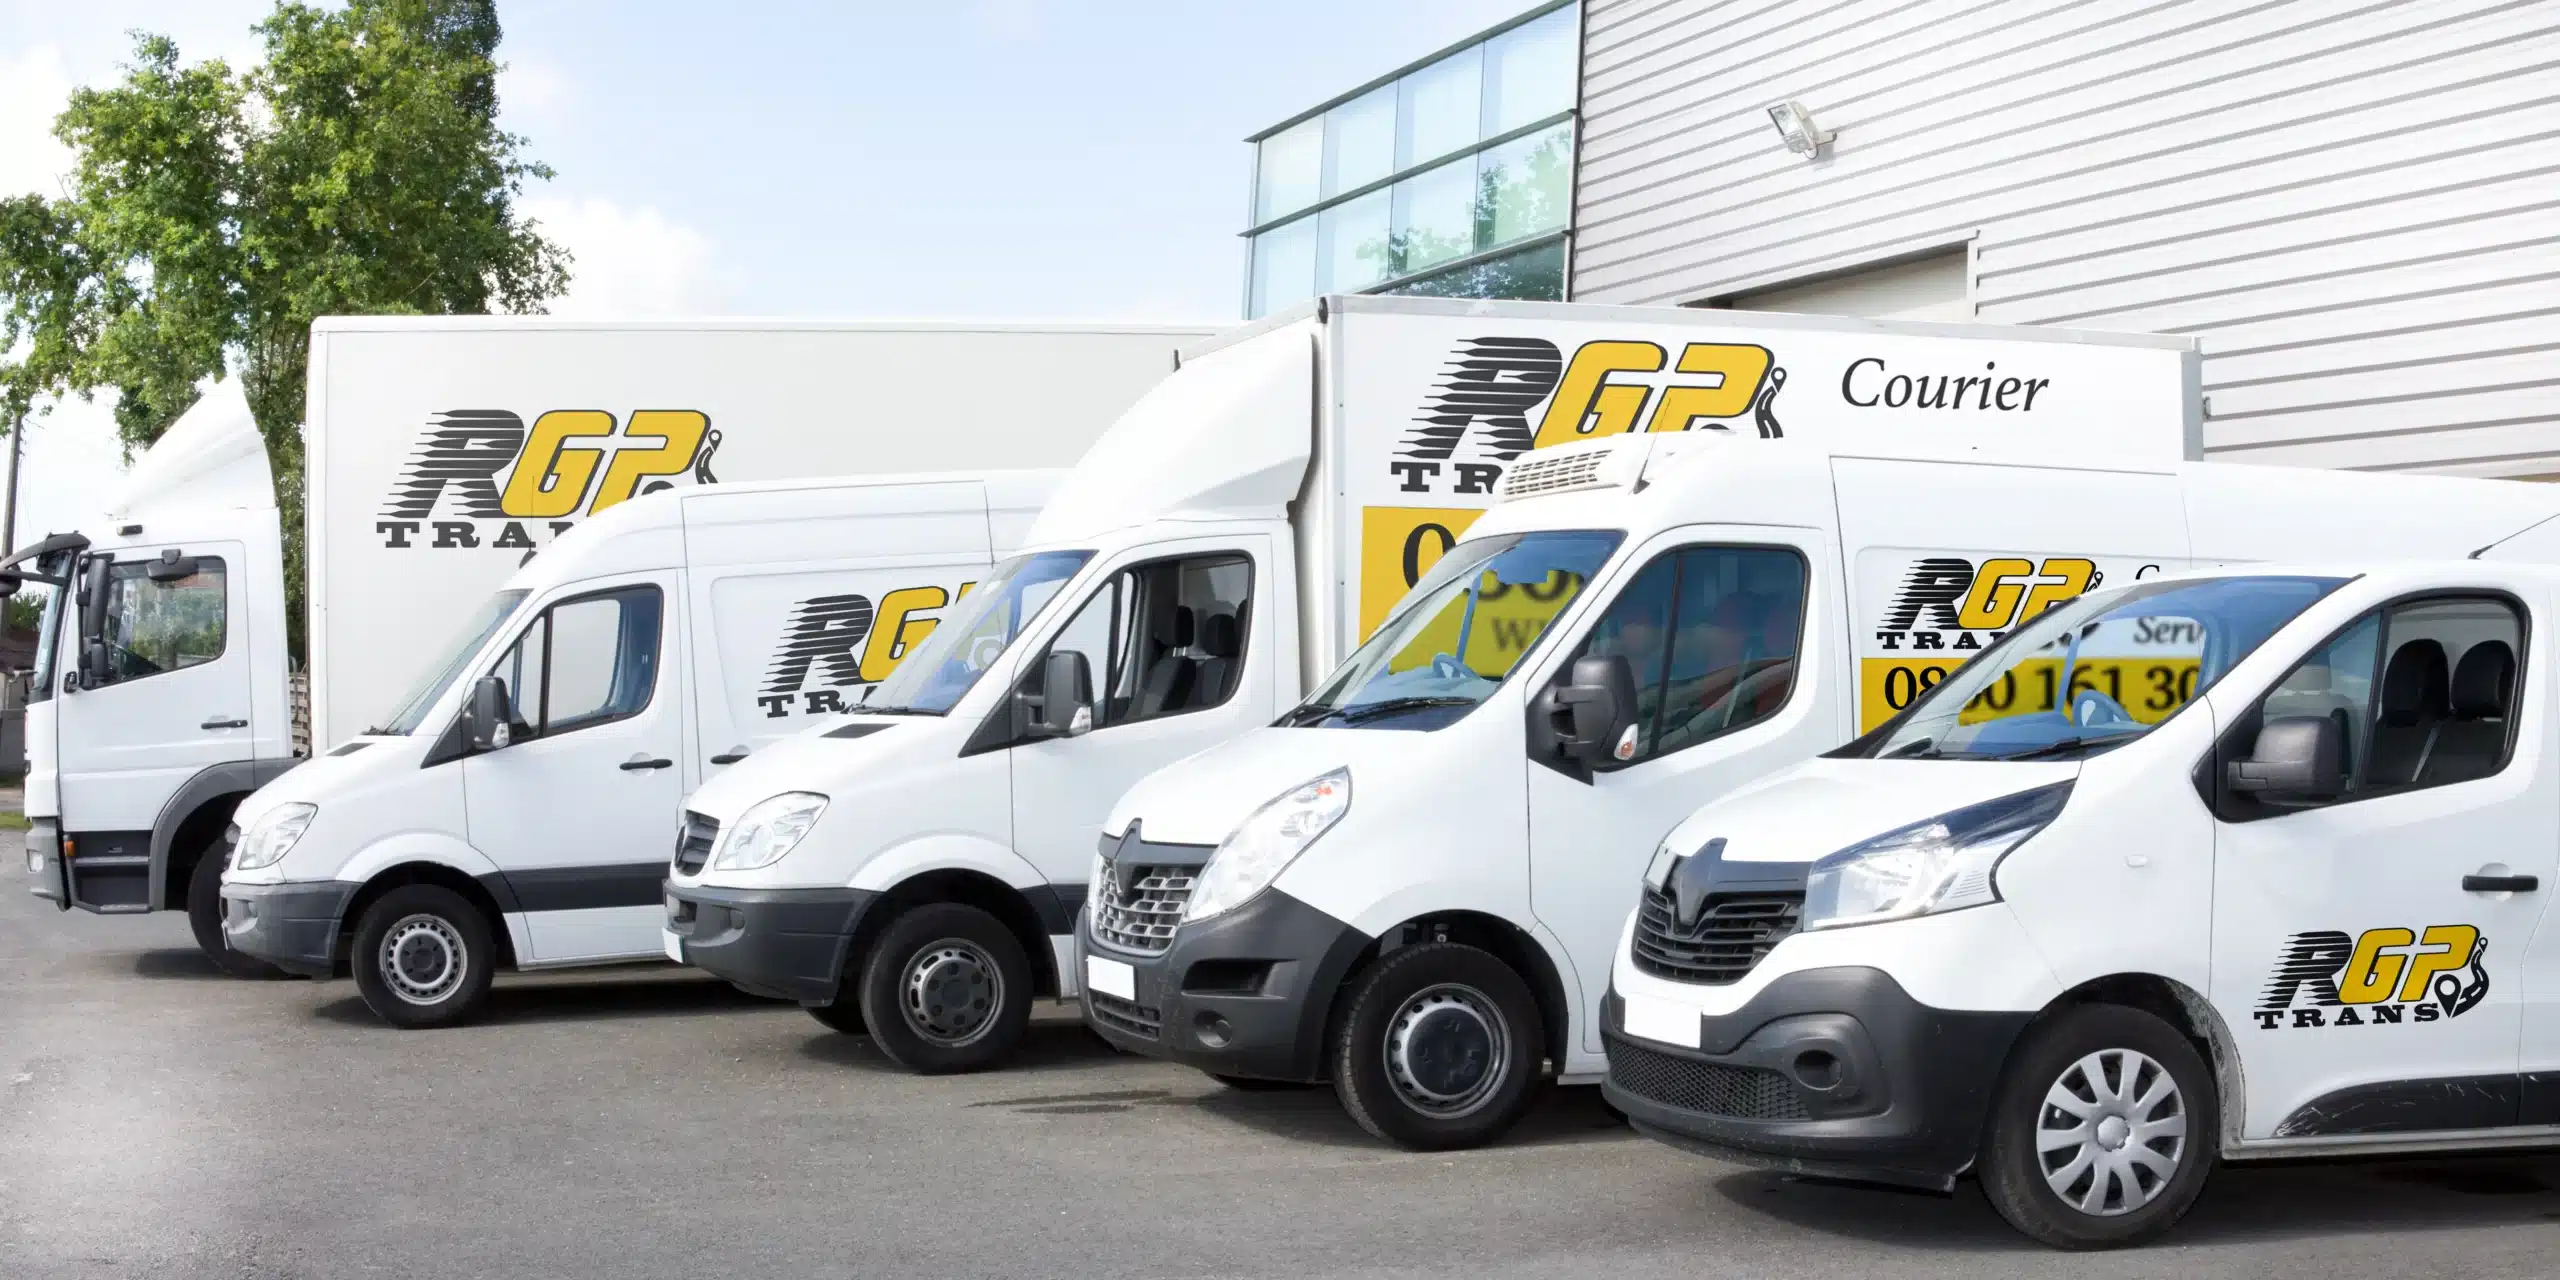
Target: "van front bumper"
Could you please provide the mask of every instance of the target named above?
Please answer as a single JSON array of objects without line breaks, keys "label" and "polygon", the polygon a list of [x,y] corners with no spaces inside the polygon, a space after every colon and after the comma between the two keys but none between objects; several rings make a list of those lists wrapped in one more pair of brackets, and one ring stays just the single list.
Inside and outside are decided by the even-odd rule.
[{"label": "van front bumper", "polygon": [[1974,1162],[1998,1072],[2031,1013],[1951,1011],[1920,1005],[1882,970],[1837,966],[1783,974],[1731,1014],[1701,1017],[1700,1048],[1695,1051],[1626,1034],[1622,998],[1613,990],[1603,1008],[1603,1039],[1610,1061],[1603,1094],[1642,1134],[1685,1149],[1802,1174],[1947,1191]]},{"label": "van front bumper", "polygon": [[306,977],[327,978],[335,974],[337,945],[346,908],[361,885],[334,881],[222,885],[223,929],[230,949]]},{"label": "van front bumper", "polygon": [[684,962],[703,969],[752,994],[817,1006],[834,1002],[841,986],[847,950],[870,904],[879,896],[876,891],[846,888],[731,889],[706,886],[682,887],[667,885],[668,928],[679,945]]},{"label": "van front bumper", "polygon": [[[1091,909],[1081,914],[1076,928],[1086,1022],[1105,1040],[1131,1053],[1172,1061],[1218,1075],[1298,1081],[1323,1079],[1326,1025],[1336,990],[1373,939],[1320,911],[1276,890],[1267,890],[1243,906],[1208,920],[1181,924],[1166,951],[1146,955],[1099,942],[1093,934]],[[1127,998],[1095,991],[1087,957],[1129,966],[1133,993]]]}]

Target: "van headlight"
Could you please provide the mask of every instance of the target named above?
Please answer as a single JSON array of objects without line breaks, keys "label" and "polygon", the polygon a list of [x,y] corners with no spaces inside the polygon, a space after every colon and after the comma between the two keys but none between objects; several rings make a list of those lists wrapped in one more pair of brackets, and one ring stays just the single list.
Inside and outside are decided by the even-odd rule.
[{"label": "van headlight", "polygon": [[278,862],[297,843],[317,814],[317,806],[311,803],[292,802],[277,806],[259,817],[241,837],[233,853],[231,867],[236,870],[258,870]]},{"label": "van headlight", "polygon": [[1219,845],[1201,872],[1181,915],[1184,922],[1207,918],[1239,906],[1265,889],[1299,854],[1340,820],[1352,799],[1351,777],[1347,769],[1337,769],[1289,790],[1255,811]]},{"label": "van headlight", "polygon": [[724,836],[710,867],[714,870],[752,870],[772,865],[794,849],[824,812],[829,798],[816,793],[788,792],[763,800],[745,812]]},{"label": "van headlight", "polygon": [[2002,857],[2049,824],[2061,811],[2073,787],[2066,781],[1959,809],[1873,837],[1817,860],[1808,872],[1801,928],[1808,931],[1915,917],[1999,901],[1992,875]]}]

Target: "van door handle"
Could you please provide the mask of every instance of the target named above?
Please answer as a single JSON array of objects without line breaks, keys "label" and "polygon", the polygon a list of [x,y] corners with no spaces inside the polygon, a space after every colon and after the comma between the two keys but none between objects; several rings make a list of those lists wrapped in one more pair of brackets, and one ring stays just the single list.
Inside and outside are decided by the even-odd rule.
[{"label": "van door handle", "polygon": [[2531,875],[2483,875],[2473,874],[2462,877],[2462,889],[2467,892],[2532,892],[2538,890],[2538,877]]},{"label": "van door handle", "polygon": [[249,722],[244,719],[232,719],[216,718],[207,720],[200,725],[200,729],[209,730],[241,728],[247,727]]},{"label": "van door handle", "polygon": [[736,763],[746,758],[751,752],[745,744],[740,744],[723,753],[709,757],[709,763],[716,765],[726,765]]},{"label": "van door handle", "polygon": [[644,753],[638,753],[620,764],[619,768],[625,771],[653,770],[672,767],[673,762],[667,759],[650,757]]}]

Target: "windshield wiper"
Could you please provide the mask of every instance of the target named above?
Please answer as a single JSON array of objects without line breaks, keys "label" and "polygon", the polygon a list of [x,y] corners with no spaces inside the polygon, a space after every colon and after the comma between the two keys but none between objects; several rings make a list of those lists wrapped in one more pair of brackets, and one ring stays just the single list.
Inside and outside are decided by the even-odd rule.
[{"label": "windshield wiper", "polygon": [[397,731],[386,727],[370,726],[359,730],[358,736],[399,736]]},{"label": "windshield wiper", "polygon": [[1478,699],[1442,695],[1398,697],[1348,708],[1331,713],[1345,724],[1356,724],[1383,717],[1417,710],[1451,707],[1472,707],[1478,704]]},{"label": "windshield wiper", "polygon": [[903,715],[914,716],[938,716],[945,713],[898,705],[877,705],[861,703],[846,709],[849,714]]},{"label": "windshield wiper", "polygon": [[2138,734],[2118,734],[2093,737],[2075,737],[1988,758],[1998,761],[2017,761],[2034,759],[2088,749],[2119,744],[2138,736]]},{"label": "windshield wiper", "polygon": [[1876,759],[1901,759],[1905,758],[1932,759],[1943,758],[1943,753],[1936,748],[1934,738],[1921,738],[1879,755]]}]

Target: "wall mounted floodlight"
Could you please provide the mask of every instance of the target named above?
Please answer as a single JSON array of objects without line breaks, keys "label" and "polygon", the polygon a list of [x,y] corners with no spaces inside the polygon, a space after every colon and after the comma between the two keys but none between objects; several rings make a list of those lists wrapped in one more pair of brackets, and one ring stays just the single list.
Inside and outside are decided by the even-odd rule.
[{"label": "wall mounted floodlight", "polygon": [[1808,157],[1814,156],[1835,137],[1835,131],[1821,130],[1807,111],[1797,101],[1789,100],[1767,107],[1768,114],[1789,150]]}]

